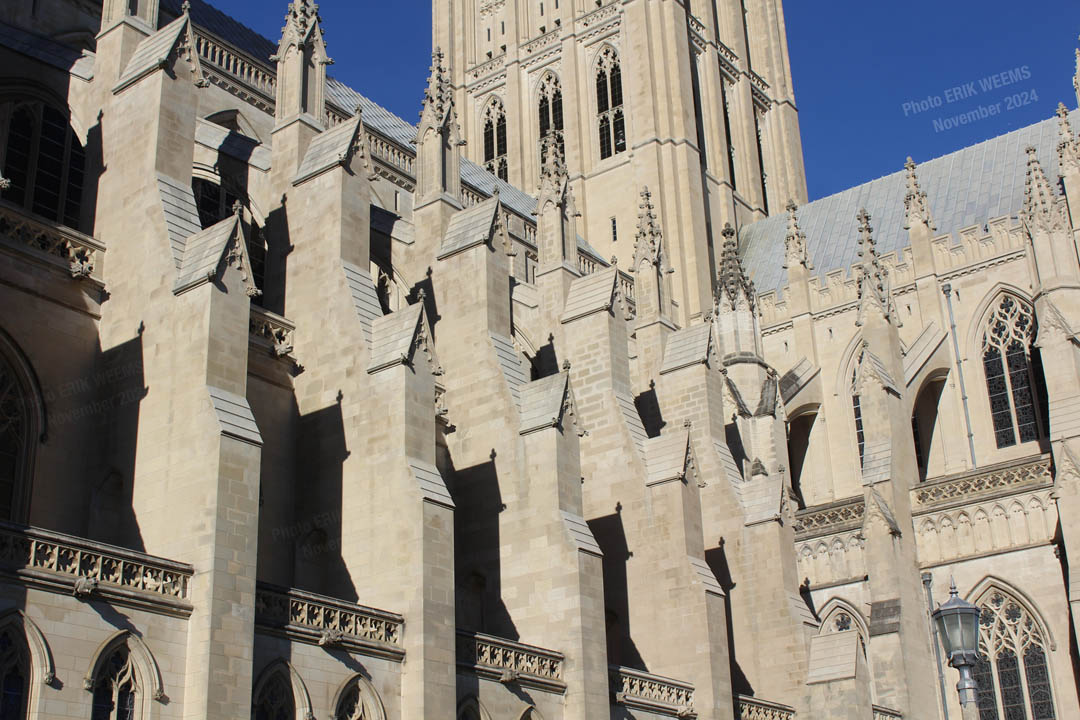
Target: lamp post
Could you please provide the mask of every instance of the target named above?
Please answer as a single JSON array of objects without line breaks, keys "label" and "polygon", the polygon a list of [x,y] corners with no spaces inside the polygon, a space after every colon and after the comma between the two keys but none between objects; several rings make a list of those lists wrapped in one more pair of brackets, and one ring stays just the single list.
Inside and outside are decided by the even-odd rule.
[{"label": "lamp post", "polygon": [[948,659],[949,665],[959,670],[960,678],[957,687],[964,720],[978,720],[978,713],[976,705],[976,683],[973,676],[973,669],[977,661],[978,651],[978,627],[980,611],[978,607],[959,598],[955,582],[951,581],[949,600],[932,613],[938,636]]}]

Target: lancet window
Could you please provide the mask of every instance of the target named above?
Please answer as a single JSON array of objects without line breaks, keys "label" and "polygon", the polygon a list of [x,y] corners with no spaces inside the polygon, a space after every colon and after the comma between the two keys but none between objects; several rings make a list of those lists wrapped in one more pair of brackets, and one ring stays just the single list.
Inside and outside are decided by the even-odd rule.
[{"label": "lancet window", "polygon": [[597,66],[596,85],[600,159],[605,159],[626,150],[625,112],[624,111],[620,60],[614,48],[608,47],[601,52]]},{"label": "lancet window", "polygon": [[541,167],[544,162],[544,139],[550,134],[554,133],[560,149],[565,157],[565,148],[563,136],[564,123],[561,84],[557,76],[549,73],[545,76],[540,85],[538,103],[539,132],[541,159]]},{"label": "lancet window", "polygon": [[1000,300],[986,323],[982,340],[983,363],[996,444],[998,448],[1007,448],[1019,442],[1036,441],[1043,433],[1038,405],[1037,388],[1042,384],[1042,376],[1032,359],[1032,343],[1035,333],[1036,324],[1032,307],[1015,296],[1006,294]]},{"label": "lancet window", "polygon": [[252,716],[254,720],[295,720],[295,702],[290,681],[284,669],[280,669],[273,672],[259,687],[255,698]]},{"label": "lancet window", "polygon": [[27,717],[31,667],[29,653],[24,638],[19,635],[14,627],[9,626],[0,633],[0,720],[21,720]]},{"label": "lancet window", "polygon": [[508,180],[507,147],[507,123],[505,110],[502,101],[496,97],[489,102],[485,111],[483,119],[484,165],[487,170],[504,181]]},{"label": "lancet window", "polygon": [[127,645],[121,644],[116,647],[102,665],[93,687],[92,720],[136,720],[137,703],[141,689],[138,685],[134,663]]}]

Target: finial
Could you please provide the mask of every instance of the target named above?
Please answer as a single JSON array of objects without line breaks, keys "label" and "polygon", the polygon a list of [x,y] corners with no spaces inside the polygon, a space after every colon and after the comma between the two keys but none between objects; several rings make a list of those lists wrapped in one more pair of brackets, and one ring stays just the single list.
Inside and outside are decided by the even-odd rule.
[{"label": "finial", "polygon": [[951,574],[950,577],[950,598],[958,598],[959,595],[955,579]]},{"label": "finial", "polygon": [[562,141],[558,131],[551,131],[542,138],[542,159],[541,178],[542,182],[546,180],[558,184],[568,176]]},{"label": "finial", "polygon": [[739,256],[735,230],[730,223],[726,223],[721,233],[724,239],[722,247],[719,272],[720,295],[718,299],[718,310],[732,311],[739,309],[755,310],[756,292],[753,284],[747,276]]},{"label": "finial", "polygon": [[1058,146],[1059,160],[1059,175],[1063,177],[1073,173],[1080,172],[1080,143],[1074,135],[1069,120],[1067,107],[1062,103],[1058,104],[1057,114],[1059,121],[1059,142]]},{"label": "finial", "polygon": [[805,233],[800,228],[797,215],[798,205],[794,200],[789,200],[786,207],[788,215],[788,227],[785,239],[785,262],[783,267],[787,269],[799,265],[805,266],[808,270],[812,269],[808,256]]},{"label": "finial", "polygon": [[855,326],[862,326],[867,315],[871,310],[879,314],[888,322],[901,326],[895,311],[887,269],[881,263],[877,251],[871,223],[871,216],[863,207],[856,215],[858,226],[858,255],[862,262],[856,266],[856,277],[858,301],[858,314]]},{"label": "finial", "polygon": [[662,238],[662,233],[652,200],[652,194],[647,186],[644,186],[639,194],[638,226],[635,241],[633,268],[636,272],[642,262],[648,262],[658,267],[663,263]]},{"label": "finial", "polygon": [[612,255],[610,259],[610,265],[613,266],[617,266],[618,262],[618,258],[614,255]]},{"label": "finial", "polygon": [[189,0],[184,0],[181,6],[181,15],[189,15],[191,7]]},{"label": "finial", "polygon": [[691,419],[685,419],[683,424],[684,428],[691,429],[693,424]]},{"label": "finial", "polygon": [[921,189],[916,172],[916,164],[910,155],[904,166],[907,173],[907,191],[904,202],[906,211],[904,229],[909,229],[916,223],[922,222],[932,231],[936,229],[930,214],[926,193]]},{"label": "finial", "polygon": [[425,288],[422,287],[417,290],[417,297],[419,302],[425,302],[427,295],[427,293]]},{"label": "finial", "polygon": [[236,200],[232,207],[232,213],[238,217],[242,215],[244,210],[244,206],[240,200]]},{"label": "finial", "polygon": [[565,359],[562,364],[562,370],[565,372],[569,372],[571,368],[571,363],[569,359]]},{"label": "finial", "polygon": [[1048,233],[1061,229],[1065,226],[1066,221],[1058,205],[1055,191],[1047,178],[1039,160],[1036,148],[1030,145],[1025,151],[1028,156],[1024,205],[1020,216],[1030,236],[1038,229]]}]

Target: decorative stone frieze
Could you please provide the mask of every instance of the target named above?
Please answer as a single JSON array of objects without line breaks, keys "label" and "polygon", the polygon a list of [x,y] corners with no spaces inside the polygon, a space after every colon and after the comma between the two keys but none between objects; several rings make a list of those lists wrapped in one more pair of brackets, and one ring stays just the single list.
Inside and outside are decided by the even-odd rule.
[{"label": "decorative stone frieze", "polygon": [[553,46],[557,44],[560,36],[560,28],[556,28],[526,43],[521,46],[521,53],[522,57],[527,57]]},{"label": "decorative stone frieze", "polygon": [[798,539],[803,539],[830,534],[840,531],[857,527],[861,525],[865,509],[865,504],[861,495],[820,506],[807,508],[796,513],[793,528]]},{"label": "decorative stone frieze", "polygon": [[70,228],[34,218],[12,205],[0,201],[0,237],[17,247],[29,250],[33,256],[42,257],[63,268],[75,279],[98,278],[100,273],[95,274],[99,254],[104,254],[105,248],[99,241]]},{"label": "decorative stone frieze", "polygon": [[691,684],[624,667],[611,667],[610,672],[610,683],[617,703],[632,709],[637,709],[678,718],[692,718],[697,716],[694,706],[694,688]]},{"label": "decorative stone frieze", "polygon": [[[1007,494],[1021,486],[1049,486],[1054,481],[1050,472],[1050,458],[1045,455],[1033,461],[1029,459],[1016,463],[967,473],[921,484],[912,491],[913,505],[936,506],[957,501],[962,503],[973,499],[1001,493]],[[917,508],[914,514],[920,514]]]},{"label": "decorative stone frieze", "polygon": [[191,566],[75,537],[31,527],[0,523],[0,566],[30,584],[40,585],[82,598],[98,593],[113,600],[124,599],[152,604],[155,597],[172,601],[187,601],[189,584],[194,572]]},{"label": "decorative stone frieze", "polygon": [[517,683],[521,685],[551,692],[564,693],[566,688],[563,678],[564,655],[557,652],[489,635],[459,631],[457,639],[457,663],[459,667],[468,669],[480,676],[506,683]]},{"label": "decorative stone frieze", "polygon": [[794,720],[796,712],[794,708],[788,706],[743,695],[739,695],[737,699],[737,710],[739,720]]},{"label": "decorative stone frieze", "polygon": [[260,584],[257,590],[255,606],[257,626],[280,632],[293,639],[326,647],[338,647],[365,654],[401,661],[404,657],[402,638],[404,620],[400,615],[294,589],[288,589]]}]

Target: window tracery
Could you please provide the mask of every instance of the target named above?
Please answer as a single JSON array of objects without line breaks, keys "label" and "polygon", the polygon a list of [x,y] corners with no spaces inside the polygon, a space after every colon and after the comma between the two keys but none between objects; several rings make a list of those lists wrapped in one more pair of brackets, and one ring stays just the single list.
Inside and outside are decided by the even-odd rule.
[{"label": "window tracery", "polygon": [[40,100],[22,98],[18,99],[0,99],[0,172],[11,184],[3,193],[4,200],[43,217],[76,229],[81,229],[81,203],[85,178],[85,152],[77,136],[70,126],[67,113]]},{"label": "window tracery", "polygon": [[136,672],[129,648],[125,643],[114,648],[102,667],[93,687],[92,720],[135,720],[137,699],[141,690],[138,686]]},{"label": "window tracery", "polygon": [[1006,294],[1002,296],[995,310],[987,320],[982,340],[983,363],[996,444],[999,449],[1016,445],[1018,436],[1020,442],[1036,441],[1042,434],[1035,394],[1036,383],[1041,381],[1033,370],[1031,345],[1035,335],[1036,323],[1032,307],[1015,296]]},{"label": "window tracery", "polygon": [[979,686],[976,701],[980,720],[1057,720],[1043,635],[1039,624],[1024,605],[1003,590],[992,588],[980,600],[979,656],[974,676]]},{"label": "window tracery", "polygon": [[488,104],[484,114],[483,123],[484,151],[484,165],[487,170],[504,181],[508,181],[507,144],[507,125],[505,109],[501,100],[495,96]]},{"label": "window tracery", "polygon": [[28,503],[33,454],[38,430],[34,418],[35,405],[40,402],[40,398],[30,396],[28,386],[23,382],[24,376],[0,353],[0,520],[24,521]]},{"label": "window tracery", "polygon": [[279,669],[270,675],[258,690],[253,709],[253,720],[295,720],[295,700],[289,679],[283,671]]},{"label": "window tracery", "polygon": [[561,153],[565,158],[565,147],[563,135],[564,123],[561,84],[558,77],[549,72],[540,83],[538,105],[540,150],[541,168],[545,161],[544,140],[549,134],[554,134]]},{"label": "window tracery", "polygon": [[384,716],[381,706],[372,688],[359,678],[354,678],[349,684],[338,703],[335,715],[335,720],[383,720]]},{"label": "window tracery", "polygon": [[601,160],[626,151],[626,137],[620,62],[616,51],[608,46],[601,53],[598,61],[596,79],[597,114],[600,154]]}]

